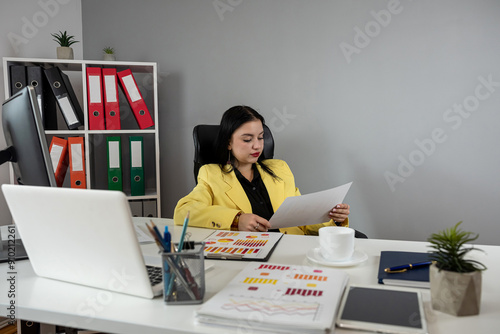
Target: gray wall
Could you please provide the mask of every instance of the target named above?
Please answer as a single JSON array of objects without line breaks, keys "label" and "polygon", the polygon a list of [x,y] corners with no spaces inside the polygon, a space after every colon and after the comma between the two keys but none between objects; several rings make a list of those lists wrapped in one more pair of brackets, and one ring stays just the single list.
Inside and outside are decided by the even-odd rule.
[{"label": "gray wall", "polygon": [[[0,56],[5,57],[42,58],[56,58],[56,51],[57,43],[52,40],[51,33],[67,30],[69,34],[74,35],[78,41],[82,41],[82,27],[81,0],[42,0],[38,1],[26,0],[0,0]],[[0,191],[0,225],[12,224],[12,220],[3,195]],[[0,165],[0,184],[10,183],[9,164]],[[0,71],[1,76],[0,85],[0,101],[5,101],[4,86],[4,70],[2,61]],[[72,46],[74,50],[75,59],[82,59],[83,50],[82,43],[77,43]],[[6,147],[2,129],[0,125],[0,150]]]},{"label": "gray wall", "polygon": [[158,61],[161,140],[162,207],[164,217],[171,217],[176,201],[193,188],[191,128],[198,123],[218,123],[223,111],[234,104],[249,104],[262,112],[274,133],[277,144],[276,156],[289,162],[302,193],[307,193],[354,181],[346,200],[352,207],[351,223],[372,237],[392,239],[425,240],[429,234],[463,220],[465,228],[481,233],[479,243],[498,244],[497,214],[500,158],[497,150],[500,134],[495,128],[500,119],[500,38],[500,3],[496,1],[403,1],[249,0],[147,0],[141,1],[87,0],[81,3],[85,59],[100,59],[102,46],[110,45],[116,48],[119,60]]}]

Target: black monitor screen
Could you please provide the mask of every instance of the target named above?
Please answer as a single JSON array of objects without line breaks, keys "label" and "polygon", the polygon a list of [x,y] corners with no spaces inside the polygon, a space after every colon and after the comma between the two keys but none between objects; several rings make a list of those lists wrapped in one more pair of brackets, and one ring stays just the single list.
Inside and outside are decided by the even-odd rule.
[{"label": "black monitor screen", "polygon": [[13,158],[12,162],[16,181],[20,184],[40,186],[56,186],[56,183],[47,143],[35,93],[33,87],[29,86],[23,89],[2,104],[2,115],[3,131],[7,145],[13,152]]}]

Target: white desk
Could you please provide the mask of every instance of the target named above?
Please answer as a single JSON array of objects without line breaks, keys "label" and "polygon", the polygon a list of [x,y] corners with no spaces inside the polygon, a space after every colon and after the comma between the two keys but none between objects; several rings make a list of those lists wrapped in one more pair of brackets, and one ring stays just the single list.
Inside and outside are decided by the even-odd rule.
[{"label": "white desk", "polygon": [[[234,333],[234,330],[196,324],[194,313],[198,305],[171,306],[164,303],[162,297],[150,300],[37,277],[34,273],[29,261],[20,261],[16,263],[17,273],[17,287],[16,314],[18,318],[40,322],[101,331],[111,333]],[[489,269],[483,273],[481,315],[468,317],[455,317],[431,310],[429,290],[423,289],[425,311],[430,333],[497,333],[500,326],[500,290],[497,285],[500,280],[499,260],[500,256],[500,246],[480,246],[486,253],[476,252],[475,257],[483,262]],[[356,239],[356,248],[369,254],[369,260],[355,267],[343,268],[350,276],[350,283],[376,285],[380,250],[428,251],[427,243],[418,242],[365,239]],[[308,250],[317,246],[317,237],[284,235],[268,262],[274,263],[315,265],[308,261],[305,255]],[[215,266],[206,273],[206,290],[205,301],[226,285],[247,262],[235,261],[207,260]],[[6,264],[1,264],[0,315],[6,316],[9,301],[5,282],[8,270]],[[210,230],[190,228],[191,240],[201,240],[213,231]],[[142,246],[145,255],[149,258],[156,259],[157,247],[154,243]],[[154,219],[157,225],[173,225],[172,221],[168,219]],[[173,230],[173,240],[177,242],[181,227],[176,226]],[[146,220],[136,217],[135,222],[143,226]],[[335,333],[355,333],[336,328]]]}]

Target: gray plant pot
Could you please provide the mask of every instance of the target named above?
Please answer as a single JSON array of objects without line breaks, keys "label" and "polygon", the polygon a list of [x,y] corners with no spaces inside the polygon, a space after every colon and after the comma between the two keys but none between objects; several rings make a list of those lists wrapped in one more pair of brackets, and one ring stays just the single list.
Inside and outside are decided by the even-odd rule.
[{"label": "gray plant pot", "polygon": [[434,263],[430,268],[430,286],[432,309],[457,316],[462,316],[475,315],[479,314],[481,298],[482,272],[478,271],[467,273],[460,273],[443,270],[439,270]]},{"label": "gray plant pot", "polygon": [[57,47],[57,59],[74,59],[73,49],[70,47]]},{"label": "gray plant pot", "polygon": [[103,60],[106,61],[115,61],[116,59],[115,55],[114,54],[110,54],[104,53],[103,56]]}]

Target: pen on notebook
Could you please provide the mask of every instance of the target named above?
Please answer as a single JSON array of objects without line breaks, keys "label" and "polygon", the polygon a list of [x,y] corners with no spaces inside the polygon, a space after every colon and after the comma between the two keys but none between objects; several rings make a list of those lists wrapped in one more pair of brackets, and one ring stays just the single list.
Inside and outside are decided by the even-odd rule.
[{"label": "pen on notebook", "polygon": [[386,268],[383,270],[387,273],[392,273],[405,272],[405,271],[413,269],[431,265],[433,261],[422,261],[424,262],[420,262],[414,263],[401,265],[388,268]]}]

